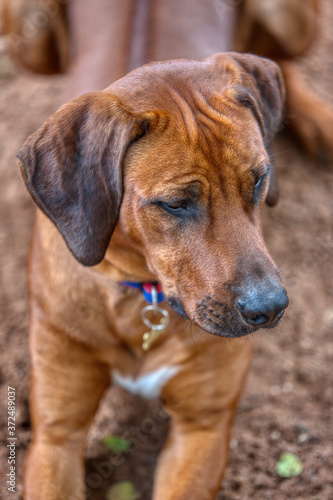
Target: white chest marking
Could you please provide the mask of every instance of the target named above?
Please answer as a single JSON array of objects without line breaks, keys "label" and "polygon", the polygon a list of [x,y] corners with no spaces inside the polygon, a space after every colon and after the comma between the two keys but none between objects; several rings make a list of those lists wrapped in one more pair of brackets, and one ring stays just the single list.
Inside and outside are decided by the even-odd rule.
[{"label": "white chest marking", "polygon": [[130,376],[124,376],[114,369],[112,372],[112,380],[114,384],[121,387],[134,394],[136,394],[148,399],[158,398],[164,385],[173,377],[178,373],[180,366],[164,366],[153,372],[142,375],[135,379]]}]

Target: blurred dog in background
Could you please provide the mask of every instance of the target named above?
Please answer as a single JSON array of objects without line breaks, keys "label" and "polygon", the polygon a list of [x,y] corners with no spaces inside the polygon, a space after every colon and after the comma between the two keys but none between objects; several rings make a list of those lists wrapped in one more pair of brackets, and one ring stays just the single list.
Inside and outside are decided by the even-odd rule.
[{"label": "blurred dog in background", "polygon": [[103,0],[93,4],[87,0],[3,0],[4,33],[8,33],[13,55],[21,64],[33,71],[47,74],[67,71],[71,73],[70,85],[64,98],[66,100],[86,92],[103,88],[133,69],[149,61],[183,58],[202,58],[218,52],[229,50],[252,53],[270,58],[278,62],[282,69],[286,87],[286,106],[287,126],[294,132],[308,152],[321,157],[333,158],[333,147],[330,133],[333,123],[333,109],[307,89],[293,59],[305,54],[317,35],[320,0],[212,0],[207,2],[202,0],[169,0],[126,0],[122,2]]}]

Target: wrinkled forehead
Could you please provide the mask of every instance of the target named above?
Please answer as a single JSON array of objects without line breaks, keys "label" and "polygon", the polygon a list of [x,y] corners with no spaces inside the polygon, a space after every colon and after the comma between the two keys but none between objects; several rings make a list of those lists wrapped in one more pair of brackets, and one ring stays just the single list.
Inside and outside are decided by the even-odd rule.
[{"label": "wrinkled forehead", "polygon": [[240,107],[232,112],[221,113],[214,107],[206,108],[204,113],[187,106],[182,102],[181,112],[175,112],[169,116],[167,127],[163,132],[138,142],[131,147],[126,160],[125,179],[147,196],[160,190],[174,188],[179,189],[186,188],[190,183],[198,182],[207,188],[224,180],[240,176],[254,168],[261,163],[268,161],[268,157],[264,145],[260,129],[250,109]]},{"label": "wrinkled forehead", "polygon": [[[138,152],[137,158],[144,161],[135,163],[145,163],[145,169],[149,168],[152,178],[163,178],[167,181],[170,176],[188,175],[188,171],[203,169],[206,173],[208,164],[210,171],[220,172],[223,165],[223,173],[230,167],[243,169],[250,168],[257,158],[266,154],[262,136],[263,130],[253,111],[255,107],[247,102],[248,90],[244,86],[244,77],[245,71],[240,69],[231,58],[225,54],[202,61],[172,61],[164,63],[153,63],[138,69],[111,85],[110,90],[114,91],[130,112],[136,113],[154,111],[165,113],[167,125],[162,132],[149,131],[149,138],[139,141],[130,150]],[[131,159],[131,166],[134,167],[133,156],[128,155]],[[139,174],[143,173],[141,164]]]}]

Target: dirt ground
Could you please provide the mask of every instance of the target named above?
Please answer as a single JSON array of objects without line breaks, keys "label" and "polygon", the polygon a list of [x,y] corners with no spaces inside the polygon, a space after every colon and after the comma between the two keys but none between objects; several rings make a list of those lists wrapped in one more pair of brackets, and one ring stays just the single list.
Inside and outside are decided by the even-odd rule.
[{"label": "dirt ground", "polygon": [[[266,240],[273,256],[281,269],[290,296],[290,308],[278,329],[255,334],[256,350],[252,369],[237,415],[233,431],[229,462],[218,500],[285,500],[329,500],[333,498],[333,390],[332,377],[333,355],[333,165],[323,164],[306,156],[285,129],[275,142],[275,162],[278,167],[281,197],[277,207],[265,210],[264,217]],[[12,66],[0,37],[0,274],[0,423],[1,427],[0,442],[0,499],[17,500],[21,498],[22,461],[31,436],[28,408],[29,355],[28,350],[28,301],[25,268],[34,212],[34,208],[22,182],[15,162],[15,151],[57,106],[67,77],[37,77],[23,73]],[[105,500],[107,488],[118,481],[132,481],[143,500],[150,499],[154,467],[168,427],[167,418],[158,402],[147,403],[118,389],[107,392],[89,436],[87,450],[87,483],[89,500]],[[320,35],[310,54],[300,62],[304,76],[315,92],[332,103],[333,51],[333,6],[326,0],[322,14]],[[16,493],[8,492],[6,482],[9,473],[7,439],[7,386],[16,388]],[[275,465],[283,452],[294,452],[304,464],[304,472],[297,478],[282,479],[275,473]],[[123,436],[131,442],[131,452],[110,455],[99,441],[108,434]]]}]

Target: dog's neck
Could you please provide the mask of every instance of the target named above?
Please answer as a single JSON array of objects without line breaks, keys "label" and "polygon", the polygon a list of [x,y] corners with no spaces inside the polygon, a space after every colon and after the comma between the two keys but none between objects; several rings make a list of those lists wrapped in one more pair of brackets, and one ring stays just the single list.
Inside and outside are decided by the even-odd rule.
[{"label": "dog's neck", "polygon": [[106,276],[113,281],[120,282],[154,282],[158,281],[157,277],[148,270],[146,259],[136,246],[127,238],[123,234],[117,226],[112,236],[111,241],[107,250],[104,259],[93,269],[101,274]]}]

